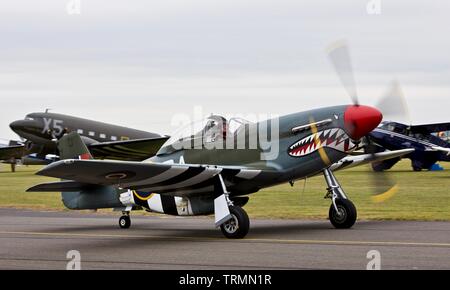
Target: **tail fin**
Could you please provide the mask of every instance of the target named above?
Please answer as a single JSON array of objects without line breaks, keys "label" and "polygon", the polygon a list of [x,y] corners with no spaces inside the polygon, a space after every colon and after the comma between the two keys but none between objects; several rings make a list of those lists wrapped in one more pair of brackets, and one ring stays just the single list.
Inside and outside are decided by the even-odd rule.
[{"label": "tail fin", "polygon": [[[102,186],[72,181],[64,181],[40,184],[28,189],[29,192],[40,192],[44,191],[49,192],[61,191],[62,201],[67,208],[75,210],[107,208],[125,208],[124,204],[120,201],[120,195],[123,191],[111,186]],[[61,160],[68,159],[92,159],[92,156],[78,133],[73,132],[63,136],[59,141],[57,145],[59,150]]]},{"label": "tail fin", "polygon": [[60,155],[60,160],[69,159],[93,159],[93,158],[87,147],[84,143],[80,136],[77,132],[72,132],[63,136],[58,142],[58,148]]},{"label": "tail fin", "polygon": [[[76,210],[85,209],[94,209],[103,208],[120,207],[121,205],[118,191],[112,187],[106,187],[79,183],[71,181],[63,181],[50,184],[40,184],[30,189],[29,191],[61,191],[62,201],[67,208]],[[61,160],[68,159],[92,159],[92,156],[87,147],[77,132],[72,132],[65,135],[59,140],[57,144]]]}]

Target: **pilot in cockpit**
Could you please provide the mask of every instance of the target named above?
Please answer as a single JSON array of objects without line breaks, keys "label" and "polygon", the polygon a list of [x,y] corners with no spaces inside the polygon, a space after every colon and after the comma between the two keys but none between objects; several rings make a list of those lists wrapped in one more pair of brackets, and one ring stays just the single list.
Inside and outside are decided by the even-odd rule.
[{"label": "pilot in cockpit", "polygon": [[203,131],[204,137],[205,142],[214,142],[218,139],[216,138],[221,138],[224,140],[226,139],[227,131],[227,121],[224,117],[216,115],[211,115],[208,119],[207,123]]}]

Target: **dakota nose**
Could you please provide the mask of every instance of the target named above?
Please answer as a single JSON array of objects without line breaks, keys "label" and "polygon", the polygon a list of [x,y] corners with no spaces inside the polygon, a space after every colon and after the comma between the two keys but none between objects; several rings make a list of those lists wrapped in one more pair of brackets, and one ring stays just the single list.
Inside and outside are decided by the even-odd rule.
[{"label": "dakota nose", "polygon": [[344,114],[344,118],[345,130],[350,137],[354,140],[358,140],[369,133],[378,126],[382,119],[382,113],[375,108],[367,106],[357,105],[352,105],[347,107]]},{"label": "dakota nose", "polygon": [[33,127],[35,126],[35,122],[32,120],[18,120],[13,122],[9,125],[11,129],[15,132],[20,131],[27,127]]}]

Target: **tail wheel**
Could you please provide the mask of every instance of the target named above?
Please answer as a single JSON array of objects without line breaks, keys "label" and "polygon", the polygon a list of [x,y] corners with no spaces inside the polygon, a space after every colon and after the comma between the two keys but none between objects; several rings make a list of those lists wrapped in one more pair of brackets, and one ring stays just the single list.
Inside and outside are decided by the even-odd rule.
[{"label": "tail wheel", "polygon": [[232,218],[226,222],[221,225],[221,230],[225,237],[232,239],[237,239],[244,238],[247,234],[249,230],[250,226],[249,218],[246,212],[240,207],[236,206],[233,206],[229,208]]},{"label": "tail wheel", "polygon": [[351,228],[356,221],[357,217],[357,211],[354,205],[350,200],[346,199],[336,199],[336,205],[338,213],[332,203],[329,210],[329,217],[330,221],[335,228],[342,229]]},{"label": "tail wheel", "polygon": [[121,228],[125,229],[130,227],[131,225],[131,220],[129,216],[121,216],[119,220],[119,224],[120,228]]}]

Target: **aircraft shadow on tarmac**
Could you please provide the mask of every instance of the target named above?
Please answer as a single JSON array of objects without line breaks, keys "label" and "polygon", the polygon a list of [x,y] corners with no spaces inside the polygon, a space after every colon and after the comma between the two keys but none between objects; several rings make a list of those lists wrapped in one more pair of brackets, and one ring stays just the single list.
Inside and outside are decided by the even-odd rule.
[{"label": "aircraft shadow on tarmac", "polygon": [[[163,219],[161,222],[153,220],[151,224],[140,221],[133,223],[132,228],[126,230],[122,230],[113,225],[99,225],[77,226],[63,226],[53,227],[44,231],[49,233],[56,234],[58,233],[71,235],[71,234],[83,236],[83,234],[92,235],[98,234],[100,237],[110,238],[118,237],[143,238],[147,235],[149,239],[162,238],[172,239],[171,238],[183,240],[185,238],[205,239],[218,238],[222,241],[222,236],[219,230],[213,227],[203,223],[194,227],[190,224],[187,228],[181,219],[178,223],[171,223],[168,226]],[[315,221],[307,222],[303,221],[295,222],[290,221],[288,224],[277,224],[263,225],[256,223],[252,228],[249,234],[248,238],[278,238],[282,235],[309,233],[316,231],[331,230],[336,230],[325,220],[323,221]],[[204,226],[203,229],[198,227]]]}]

